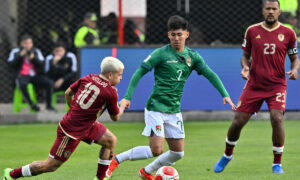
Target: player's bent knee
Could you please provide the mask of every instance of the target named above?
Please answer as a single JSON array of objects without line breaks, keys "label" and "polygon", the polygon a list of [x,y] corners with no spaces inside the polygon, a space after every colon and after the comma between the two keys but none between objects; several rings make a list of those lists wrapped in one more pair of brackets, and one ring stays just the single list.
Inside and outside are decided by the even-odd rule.
[{"label": "player's bent knee", "polygon": [[152,152],[153,156],[156,157],[162,154],[163,152],[164,151],[160,151],[158,152]]},{"label": "player's bent knee", "polygon": [[114,148],[116,145],[117,141],[117,137],[113,135],[111,137],[107,139],[106,143],[104,144],[105,148],[111,149],[115,149]]},{"label": "player's bent knee", "polygon": [[155,148],[157,149],[151,149],[153,156],[156,157],[162,154],[163,153],[163,149]]},{"label": "player's bent knee", "polygon": [[272,123],[271,123],[273,128],[276,128],[284,126],[283,125],[282,120],[278,119],[279,120],[274,119]]}]

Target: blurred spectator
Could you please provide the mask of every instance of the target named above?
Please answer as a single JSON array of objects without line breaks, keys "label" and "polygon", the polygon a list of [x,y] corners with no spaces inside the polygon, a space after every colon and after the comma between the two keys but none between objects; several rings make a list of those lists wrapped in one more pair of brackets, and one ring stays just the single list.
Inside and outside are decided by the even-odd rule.
[{"label": "blurred spectator", "polygon": [[12,49],[9,56],[8,61],[9,65],[10,65],[14,68],[15,72],[16,85],[19,87],[22,93],[25,100],[35,112],[40,110],[40,107],[33,103],[29,97],[28,93],[27,88],[28,83],[32,83],[37,88],[42,88],[46,90],[46,109],[51,111],[55,111],[54,110],[51,104],[51,99],[53,91],[52,81],[44,75],[44,58],[41,52],[38,48],[34,47],[34,44],[31,36],[27,35],[21,36],[20,47]]},{"label": "blurred spectator", "polygon": [[52,54],[51,54],[46,57],[45,70],[45,71],[48,77],[53,80],[54,84],[54,91],[59,91],[64,90],[64,91],[75,81],[77,73],[77,60],[75,55],[71,52],[67,52],[64,44],[60,42],[59,42],[54,45],[54,46]]},{"label": "blurred spectator", "polygon": [[124,24],[124,43],[127,44],[137,44],[135,45],[141,44],[141,40],[139,36],[140,34],[138,33],[141,33],[139,29],[138,29],[136,24],[135,24],[133,20],[129,19],[127,19]]},{"label": "blurred spectator", "polygon": [[279,0],[280,4],[280,8],[283,13],[286,12],[292,13],[291,14],[292,16],[296,16],[297,14],[296,15],[298,8],[298,0]]},{"label": "blurred spectator", "polygon": [[100,45],[99,31],[97,28],[97,17],[95,13],[92,13],[88,12],[84,17],[84,21],[76,33],[74,39],[74,44],[76,48],[78,48],[87,45]]},{"label": "blurred spectator", "polygon": [[203,36],[204,38],[204,36],[202,32],[195,24],[196,23],[191,23],[189,26],[189,30],[190,34],[188,39],[187,40],[187,45],[195,45],[204,44]]},{"label": "blurred spectator", "polygon": [[118,22],[117,17],[115,13],[112,12],[107,15],[107,16],[103,18],[103,22],[101,24],[101,43],[106,44],[117,44],[118,34]]},{"label": "blurred spectator", "polygon": [[282,14],[285,16],[285,22],[283,22],[284,24],[285,25],[290,28],[293,29],[297,36],[297,41],[299,44],[300,40],[300,31],[298,27],[297,26],[298,21],[296,17],[297,16],[294,16],[290,13],[286,13]]},{"label": "blurred spectator", "polygon": [[0,29],[0,60],[4,60],[2,59],[7,58],[7,56],[10,50],[11,45],[9,39],[9,38],[6,32],[2,29]]},{"label": "blurred spectator", "polygon": [[66,48],[72,48],[73,44],[73,40],[72,33],[70,30],[68,23],[68,19],[66,18],[62,18],[58,16],[53,16],[49,21],[47,24],[43,24],[39,23],[34,26],[33,31],[33,38],[36,43],[37,47],[39,47],[44,54],[45,55],[50,54],[52,49],[48,47],[53,47],[55,43],[59,42],[66,42]]},{"label": "blurred spectator", "polygon": [[33,41],[34,39],[35,45],[45,54],[43,55],[50,53],[50,48],[48,47],[52,47],[54,44],[54,43],[50,34],[47,27],[44,25],[40,23],[37,23],[33,28],[32,32],[33,36]]}]

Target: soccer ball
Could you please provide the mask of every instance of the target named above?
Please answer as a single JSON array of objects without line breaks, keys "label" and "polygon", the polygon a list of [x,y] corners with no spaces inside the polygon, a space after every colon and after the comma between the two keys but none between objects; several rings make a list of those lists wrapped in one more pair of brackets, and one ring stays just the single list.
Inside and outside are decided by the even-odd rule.
[{"label": "soccer ball", "polygon": [[155,180],[179,180],[179,175],[176,169],[170,166],[164,166],[160,168],[159,168],[157,172],[156,173]]}]

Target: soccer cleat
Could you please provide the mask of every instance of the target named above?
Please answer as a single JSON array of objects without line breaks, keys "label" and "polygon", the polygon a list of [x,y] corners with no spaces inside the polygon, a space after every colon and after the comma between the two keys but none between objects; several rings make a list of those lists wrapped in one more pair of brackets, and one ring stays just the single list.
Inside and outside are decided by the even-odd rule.
[{"label": "soccer cleat", "polygon": [[272,167],[273,173],[280,174],[284,173],[284,171],[282,169],[281,164],[274,164]]},{"label": "soccer cleat", "polygon": [[223,155],[221,159],[215,164],[214,168],[214,172],[219,173],[223,171],[228,163],[229,163],[232,158],[233,157],[229,158],[228,158]]},{"label": "soccer cleat", "polygon": [[4,169],[3,178],[3,180],[13,180],[15,179],[10,176],[10,172],[14,169],[9,168],[5,168],[7,169]]},{"label": "soccer cleat", "polygon": [[115,158],[115,155],[114,155],[108,168],[106,172],[106,177],[110,178],[112,174],[113,171],[117,168],[119,164]]},{"label": "soccer cleat", "polygon": [[144,167],[142,167],[139,171],[138,175],[140,175],[138,176],[144,180],[154,180],[154,176],[151,174],[146,173],[144,169]]}]

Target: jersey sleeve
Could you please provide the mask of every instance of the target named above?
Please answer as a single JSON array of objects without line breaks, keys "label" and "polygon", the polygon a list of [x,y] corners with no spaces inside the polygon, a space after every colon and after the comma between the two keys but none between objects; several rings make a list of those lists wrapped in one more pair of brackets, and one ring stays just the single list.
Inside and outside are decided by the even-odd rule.
[{"label": "jersey sleeve", "polygon": [[297,44],[297,39],[296,35],[294,31],[290,30],[290,36],[288,46],[288,52],[287,50],[288,55],[293,55],[298,53]]},{"label": "jersey sleeve", "polygon": [[79,87],[81,83],[81,79],[78,80],[74,82],[74,83],[70,85],[70,89],[74,92],[77,92]]},{"label": "jersey sleeve", "polygon": [[128,86],[126,93],[124,97],[125,99],[130,100],[131,100],[132,96],[132,95],[138,84],[141,78],[148,72],[145,68],[139,67],[133,75]]},{"label": "jersey sleeve", "polygon": [[107,109],[109,114],[112,115],[117,115],[119,113],[118,100],[117,90],[113,87],[112,90],[111,95],[108,97],[107,102]]},{"label": "jersey sleeve", "polygon": [[197,53],[196,53],[193,58],[194,62],[193,68],[198,74],[202,74],[203,70],[208,67],[203,58]]},{"label": "jersey sleeve", "polygon": [[151,71],[154,67],[158,65],[161,59],[161,54],[159,49],[157,49],[151,53],[142,63],[141,66],[149,71]]},{"label": "jersey sleeve", "polygon": [[245,51],[250,53],[251,51],[252,44],[251,43],[251,36],[250,38],[251,34],[251,30],[252,29],[248,28],[245,33],[244,39],[242,45],[242,49]]}]

